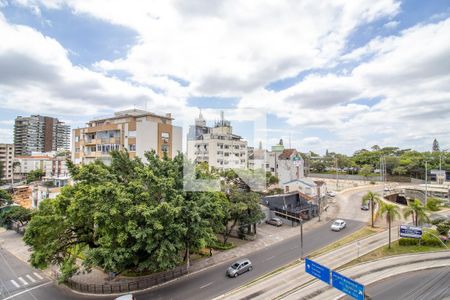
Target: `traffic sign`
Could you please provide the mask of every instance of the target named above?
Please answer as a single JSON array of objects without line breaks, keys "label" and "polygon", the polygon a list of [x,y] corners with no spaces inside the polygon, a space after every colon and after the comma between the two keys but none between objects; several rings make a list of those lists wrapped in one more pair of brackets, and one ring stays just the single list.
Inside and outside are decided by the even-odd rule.
[{"label": "traffic sign", "polygon": [[422,228],[420,227],[411,226],[407,225],[400,225],[400,237],[415,238],[420,239],[422,236]]},{"label": "traffic sign", "polygon": [[333,271],[332,272],[332,285],[333,287],[358,300],[364,300],[364,285],[361,284],[349,278],[344,276],[337,272]]},{"label": "traffic sign", "polygon": [[330,284],[330,269],[315,262],[307,258],[306,257],[305,264],[305,269],[306,273],[307,273],[325,282],[325,283]]}]

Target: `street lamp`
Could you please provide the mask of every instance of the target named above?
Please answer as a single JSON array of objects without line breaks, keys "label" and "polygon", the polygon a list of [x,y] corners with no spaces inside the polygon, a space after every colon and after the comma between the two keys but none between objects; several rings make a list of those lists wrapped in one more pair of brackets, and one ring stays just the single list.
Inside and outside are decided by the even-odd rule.
[{"label": "street lamp", "polygon": [[299,215],[300,219],[300,238],[301,246],[300,244],[301,248],[301,260],[303,260],[304,251],[303,250],[303,219],[301,215],[301,214]]}]

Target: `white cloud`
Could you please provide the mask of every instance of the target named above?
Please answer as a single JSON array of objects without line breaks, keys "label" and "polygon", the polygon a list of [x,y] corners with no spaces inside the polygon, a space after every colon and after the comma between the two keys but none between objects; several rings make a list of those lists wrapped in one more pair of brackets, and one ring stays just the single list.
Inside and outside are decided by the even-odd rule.
[{"label": "white cloud", "polygon": [[382,26],[388,29],[394,29],[398,26],[400,22],[398,21],[392,20],[394,21],[391,21],[387,23],[386,23]]}]

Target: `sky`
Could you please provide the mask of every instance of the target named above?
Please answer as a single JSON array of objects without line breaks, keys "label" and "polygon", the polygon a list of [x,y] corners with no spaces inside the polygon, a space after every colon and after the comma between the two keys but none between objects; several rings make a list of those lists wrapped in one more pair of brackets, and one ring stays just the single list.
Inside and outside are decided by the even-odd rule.
[{"label": "sky", "polygon": [[429,151],[435,137],[443,149],[450,147],[450,1],[342,0],[324,1],[304,0],[243,1],[219,0],[156,0],[150,1],[128,0],[0,0],[0,143],[13,141],[14,117],[38,114],[56,117],[75,128],[83,126],[90,119],[133,107],[163,114],[171,112],[177,125],[189,124],[199,113],[199,108],[210,123],[218,118],[218,110],[236,111],[227,114],[236,133],[254,143],[249,120],[263,116],[267,122],[265,147],[275,144],[281,139],[303,152],[312,151],[323,154],[326,150],[349,154],[372,145],[391,146]]}]

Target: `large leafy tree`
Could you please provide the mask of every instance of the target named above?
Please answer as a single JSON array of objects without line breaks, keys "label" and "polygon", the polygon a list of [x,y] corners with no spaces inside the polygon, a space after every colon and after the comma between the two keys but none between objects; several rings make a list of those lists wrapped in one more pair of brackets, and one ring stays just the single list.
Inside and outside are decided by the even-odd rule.
[{"label": "large leafy tree", "polygon": [[63,273],[63,279],[70,277],[76,272],[75,258],[82,251],[85,258],[84,265],[87,269],[97,265],[107,271],[119,273],[125,270],[142,271],[157,271],[169,269],[178,265],[183,259],[181,254],[185,253],[186,261],[192,249],[197,249],[210,243],[215,237],[215,233],[221,230],[216,224],[222,220],[220,211],[221,205],[220,193],[185,193],[182,189],[182,165],[183,159],[181,154],[172,160],[165,156],[161,159],[153,152],[146,153],[144,162],[139,159],[130,159],[127,152],[113,152],[111,165],[107,166],[99,161],[80,167],[74,166],[69,160],[67,163],[76,185],[63,188],[62,193],[57,198],[43,201],[39,210],[31,221],[24,240],[33,250],[31,261],[34,266],[43,268],[49,264],[59,264]]},{"label": "large leafy tree", "polygon": [[0,224],[3,225],[11,225],[11,224],[16,222],[20,224],[22,226],[26,225],[30,220],[31,219],[32,211],[29,209],[19,206],[12,206],[2,210],[0,213]]}]

